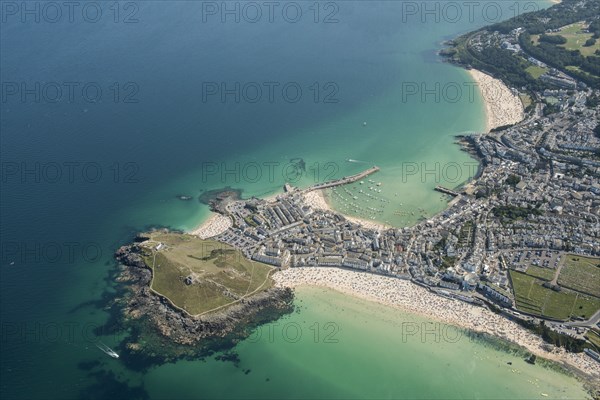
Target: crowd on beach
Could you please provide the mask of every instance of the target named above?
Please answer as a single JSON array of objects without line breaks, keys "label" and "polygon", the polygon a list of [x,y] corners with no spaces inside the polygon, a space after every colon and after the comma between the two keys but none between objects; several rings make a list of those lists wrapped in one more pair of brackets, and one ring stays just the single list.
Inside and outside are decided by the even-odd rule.
[{"label": "crowd on beach", "polygon": [[524,112],[523,105],[518,95],[506,86],[503,82],[475,69],[472,69],[468,71],[475,82],[484,100],[486,111],[486,129],[488,132],[492,129],[499,127],[518,123],[524,119]]},{"label": "crowd on beach", "polygon": [[215,213],[206,221],[199,226],[194,230],[190,232],[193,236],[194,234],[202,239],[205,239],[216,236],[228,230],[232,225],[231,219],[227,217],[220,214]]},{"label": "crowd on beach", "polygon": [[404,310],[427,318],[474,331],[485,333],[508,340],[526,348],[530,352],[547,359],[562,362],[594,376],[600,378],[600,365],[583,353],[571,353],[559,348],[546,345],[542,339],[519,325],[485,308],[468,304],[459,300],[442,297],[406,280],[363,272],[324,267],[306,267],[304,268],[292,268],[279,271],[272,276],[277,286],[293,288],[304,285],[324,287],[354,296]]}]

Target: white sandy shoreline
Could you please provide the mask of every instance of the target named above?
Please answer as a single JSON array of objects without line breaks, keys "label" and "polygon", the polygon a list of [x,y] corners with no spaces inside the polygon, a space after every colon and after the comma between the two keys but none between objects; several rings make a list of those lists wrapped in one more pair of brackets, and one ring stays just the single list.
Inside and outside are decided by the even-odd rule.
[{"label": "white sandy shoreline", "polygon": [[203,222],[194,229],[187,233],[198,236],[202,239],[206,239],[220,234],[224,232],[228,229],[233,225],[231,219],[227,217],[217,213],[213,213],[207,220]]},{"label": "white sandy shoreline", "polygon": [[474,81],[479,89],[485,104],[486,116],[486,131],[488,132],[492,129],[502,126],[516,124],[524,119],[524,108],[519,96],[506,86],[502,81],[480,71],[475,69],[466,70]]},{"label": "white sandy shoreline", "polygon": [[570,353],[560,348],[553,347],[550,352],[545,349],[550,347],[538,336],[515,323],[482,307],[475,306],[456,300],[451,300],[437,295],[409,281],[362,272],[326,267],[305,267],[303,268],[292,268],[276,272],[273,276],[276,286],[294,288],[304,286],[313,286],[329,288],[346,294],[400,309],[431,319],[477,332],[483,332],[515,343],[544,358],[567,364],[596,379],[600,378],[600,365],[582,353]]}]

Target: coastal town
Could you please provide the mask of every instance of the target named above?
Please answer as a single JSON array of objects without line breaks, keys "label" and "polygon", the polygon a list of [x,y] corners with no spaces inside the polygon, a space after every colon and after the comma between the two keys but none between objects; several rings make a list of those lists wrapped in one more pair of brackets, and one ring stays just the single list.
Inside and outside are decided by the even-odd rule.
[{"label": "coastal town", "polygon": [[[549,273],[547,291],[559,290],[563,280],[560,270],[569,256],[593,257],[600,255],[600,186],[598,178],[600,163],[594,154],[580,148],[600,148],[600,139],[590,134],[598,117],[598,108],[581,108],[588,96],[598,95],[588,91],[575,93],[564,99],[564,109],[547,117],[535,113],[509,128],[487,134],[462,137],[460,142],[483,163],[479,176],[464,187],[448,191],[455,195],[445,211],[412,227],[396,229],[345,217],[328,207],[321,185],[303,190],[286,185],[286,192],[268,200],[253,198],[245,200],[218,199],[212,206],[219,213],[195,233],[210,232],[212,238],[241,250],[245,257],[281,269],[273,276],[281,285],[318,284],[340,289],[340,285],[331,285],[331,271],[357,271],[376,275],[369,284],[374,293],[367,297],[388,302],[381,293],[378,278],[398,280],[426,288],[429,293],[464,303],[466,307],[492,308],[510,320],[538,326],[542,323],[555,332],[585,341],[600,321],[600,301],[596,287],[566,286],[575,293],[575,303],[566,305],[570,309],[583,303],[585,312],[579,315],[569,313],[554,315],[540,307],[522,302],[511,281],[532,267]],[[587,372],[599,374],[595,351],[589,351],[589,356],[568,354],[578,359],[575,363]],[[356,177],[339,180],[336,184],[371,183],[377,171],[374,167]],[[474,327],[471,320],[465,326],[489,330],[498,335],[497,315],[489,313],[497,322],[486,325],[485,318]],[[358,282],[350,284],[347,280],[366,279],[347,275],[343,288],[364,291],[366,287]],[[511,322],[505,328],[507,333],[515,328]],[[545,348],[542,340],[537,340],[538,348]],[[422,303],[420,295],[412,303]],[[448,322],[459,323],[454,316]]]},{"label": "coastal town", "polygon": [[[598,355],[600,312],[600,258],[600,135],[598,131],[600,92],[560,71],[548,68],[548,72],[540,76],[545,88],[527,94],[531,103],[525,108],[521,91],[483,72],[471,70],[471,75],[483,88],[482,95],[487,102],[488,132],[458,137],[460,145],[481,163],[481,168],[473,180],[458,188],[436,188],[448,195],[450,202],[446,210],[413,226],[395,228],[341,214],[331,209],[326,200],[329,189],[345,185],[376,185],[377,166],[356,175],[302,189],[285,184],[284,193],[270,199],[253,198],[241,200],[224,197],[213,202],[212,207],[218,214],[193,233],[205,238],[210,237],[238,249],[249,259],[276,267],[279,271],[272,276],[278,285],[292,287],[304,284],[321,285],[421,312],[448,322],[502,336],[498,326],[507,332],[521,330],[530,339],[515,341],[551,359],[559,352],[559,358],[587,373],[600,376],[600,359]],[[479,47],[492,43],[514,52],[522,51],[515,42],[518,30],[510,35],[479,34],[473,45]],[[462,306],[461,310],[477,310],[479,317],[457,318],[455,314],[439,310],[447,306],[423,307],[424,299],[431,295]],[[564,342],[565,336],[579,344],[588,343],[583,352],[567,353],[547,344]],[[419,294],[411,301],[399,292],[393,295],[390,286],[405,293],[418,286]],[[545,343],[532,331],[547,337]],[[530,63],[542,63],[530,57]]]},{"label": "coastal town", "polygon": [[[591,77],[553,66],[526,52],[522,37],[529,32],[512,21],[506,27],[482,29],[452,42],[452,47],[441,52],[448,61],[464,67],[478,88],[484,101],[487,120],[485,131],[455,136],[458,144],[480,164],[476,174],[467,182],[455,187],[435,186],[436,191],[442,193],[449,205],[436,215],[423,215],[415,224],[398,228],[378,221],[372,208],[363,204],[364,215],[332,207],[332,199],[357,200],[355,193],[366,193],[368,201],[394,201],[374,195],[381,192],[380,167],[370,164],[357,174],[321,182],[302,188],[285,183],[282,193],[266,198],[243,198],[232,188],[213,190],[203,196],[214,213],[207,221],[180,237],[165,233],[145,234],[117,252],[117,259],[138,269],[124,270],[123,281],[136,281],[146,297],[130,299],[128,314],[153,314],[162,331],[175,332],[181,343],[194,342],[188,332],[202,332],[206,323],[228,321],[223,330],[232,331],[236,317],[240,321],[260,308],[251,306],[255,296],[263,309],[289,312],[290,289],[306,285],[321,286],[425,316],[436,321],[505,339],[537,355],[560,363],[597,383],[600,371],[600,90]],[[505,57],[517,57],[524,81],[506,67],[487,72],[474,53],[483,59],[497,50]],[[178,261],[183,243],[189,251],[197,240],[210,242],[209,251],[201,251],[182,267]],[[189,306],[198,298],[205,298],[207,288],[213,291],[217,313]],[[589,37],[597,16],[576,22],[579,34]],[[257,282],[251,264],[272,268]],[[245,264],[234,268],[230,258],[240,254]],[[582,4],[570,2],[574,12],[587,13]],[[145,287],[168,301],[160,304]],[[548,28],[547,35],[560,34],[561,28]],[[152,286],[158,276],[165,287]],[[216,265],[230,265],[225,271],[217,270]],[[177,323],[165,323],[163,313],[170,318]],[[207,267],[219,272],[207,275]],[[225,246],[215,250],[214,242]],[[193,294],[176,298],[185,291]],[[233,319],[228,309],[235,310]]]}]

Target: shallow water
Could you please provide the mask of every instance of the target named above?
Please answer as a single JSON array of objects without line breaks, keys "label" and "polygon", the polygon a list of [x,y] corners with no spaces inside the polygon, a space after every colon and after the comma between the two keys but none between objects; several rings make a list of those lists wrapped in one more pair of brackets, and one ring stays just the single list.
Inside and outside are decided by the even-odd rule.
[{"label": "shallow water", "polygon": [[183,362],[158,368],[146,375],[144,386],[153,397],[180,396],[184,398],[204,397],[249,398],[349,398],[450,399],[469,398],[492,399],[502,398],[521,399],[543,398],[542,392],[550,398],[587,398],[578,381],[554,370],[526,363],[522,354],[500,349],[496,342],[469,336],[467,332],[445,324],[433,323],[421,317],[392,308],[322,288],[300,287],[295,291],[299,311],[277,322],[260,327],[250,338],[240,343],[235,349],[240,359],[239,366],[220,361]]}]

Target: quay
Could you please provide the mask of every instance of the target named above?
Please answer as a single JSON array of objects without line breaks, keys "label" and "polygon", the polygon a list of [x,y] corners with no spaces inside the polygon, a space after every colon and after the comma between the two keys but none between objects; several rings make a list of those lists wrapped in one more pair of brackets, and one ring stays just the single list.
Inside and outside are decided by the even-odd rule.
[{"label": "quay", "polygon": [[380,170],[380,167],[374,166],[366,170],[357,174],[326,182],[316,184],[305,189],[305,192],[333,187],[347,184],[355,182],[364,178]]},{"label": "quay", "polygon": [[446,188],[442,186],[439,185],[435,187],[435,190],[452,196],[455,197],[459,196],[459,193],[450,189]]}]

